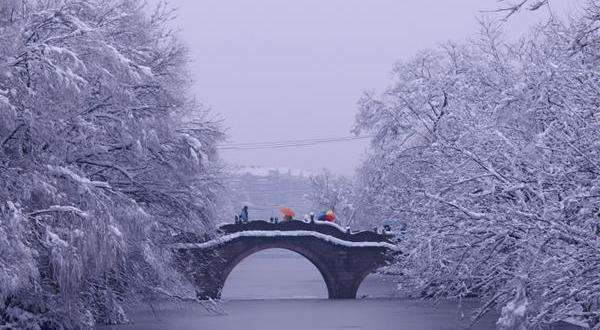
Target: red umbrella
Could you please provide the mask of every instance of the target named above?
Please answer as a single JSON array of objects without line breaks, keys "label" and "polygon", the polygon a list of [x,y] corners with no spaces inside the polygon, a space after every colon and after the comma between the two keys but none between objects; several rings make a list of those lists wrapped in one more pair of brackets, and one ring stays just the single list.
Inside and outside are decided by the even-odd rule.
[{"label": "red umbrella", "polygon": [[284,216],[288,216],[293,218],[295,216],[295,212],[291,209],[287,207],[284,207],[280,209],[280,210]]},{"label": "red umbrella", "polygon": [[328,210],[325,215],[325,220],[329,222],[334,222],[335,219],[335,215],[333,211],[332,210]]}]

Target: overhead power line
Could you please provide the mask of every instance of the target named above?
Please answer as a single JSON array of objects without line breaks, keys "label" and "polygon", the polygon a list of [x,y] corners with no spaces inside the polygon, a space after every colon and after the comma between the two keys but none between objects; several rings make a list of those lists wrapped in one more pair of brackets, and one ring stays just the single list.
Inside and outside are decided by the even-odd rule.
[{"label": "overhead power line", "polygon": [[352,136],[328,138],[299,139],[297,140],[287,140],[263,142],[222,144],[217,146],[220,150],[246,150],[267,149],[271,149],[295,147],[301,147],[314,146],[319,144],[351,141],[368,139],[374,137],[371,135],[367,135],[363,136]]}]

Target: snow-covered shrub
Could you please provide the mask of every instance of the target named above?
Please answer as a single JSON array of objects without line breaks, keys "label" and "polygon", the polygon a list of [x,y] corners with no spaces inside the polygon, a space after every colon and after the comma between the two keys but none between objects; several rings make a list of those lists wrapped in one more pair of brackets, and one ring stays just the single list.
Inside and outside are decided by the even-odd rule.
[{"label": "snow-covered shrub", "polygon": [[[420,297],[460,297],[477,296],[485,298],[482,312],[495,308],[503,312],[497,326],[507,328],[527,327],[562,320],[572,320],[592,327],[600,325],[600,139],[600,70],[600,48],[596,42],[574,52],[573,41],[580,39],[583,18],[569,26],[554,22],[538,28],[525,39],[511,44],[504,41],[494,24],[483,24],[481,36],[463,44],[448,43],[437,49],[422,51],[411,60],[396,66],[393,85],[380,95],[366,94],[360,102],[356,131],[375,135],[369,157],[361,169],[359,179],[365,192],[363,204],[379,217],[408,222],[407,233],[401,243],[408,256],[399,259],[397,266],[403,275],[400,284]],[[593,41],[596,30],[587,31],[586,38]]]},{"label": "snow-covered shrub", "polygon": [[116,323],[126,321],[126,308],[129,302],[150,298],[165,287],[179,288],[166,251],[160,248],[160,240],[182,231],[206,231],[212,228],[211,215],[219,185],[214,144],[222,137],[221,129],[210,120],[209,114],[188,98],[189,80],[186,73],[186,51],[169,29],[170,12],[164,8],[148,11],[142,0],[66,0],[48,1],[0,1],[0,252],[0,323],[23,327],[75,327],[97,323]]}]

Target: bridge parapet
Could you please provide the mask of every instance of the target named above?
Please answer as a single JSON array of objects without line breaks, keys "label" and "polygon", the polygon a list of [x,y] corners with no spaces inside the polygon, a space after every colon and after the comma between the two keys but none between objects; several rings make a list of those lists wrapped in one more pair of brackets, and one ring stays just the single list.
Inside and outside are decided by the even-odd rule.
[{"label": "bridge parapet", "polygon": [[[274,223],[261,220],[256,220],[244,223],[229,224],[221,225],[217,231],[217,236],[225,235],[247,231],[283,231],[306,231],[315,232],[330,236],[344,241],[353,242],[380,242],[393,243],[393,235],[381,234],[371,231],[365,231],[351,232],[343,229],[339,225],[321,221],[306,222],[297,220]],[[207,235],[199,236],[191,234],[181,235],[173,239],[170,243],[201,243],[213,239],[215,236]]]},{"label": "bridge parapet", "polygon": [[348,232],[343,228],[336,224],[320,221],[307,222],[295,220],[275,223],[259,220],[250,222],[234,224],[228,224],[224,225],[219,228],[223,233],[228,234],[243,231],[253,230],[268,231],[296,231],[300,230],[317,232],[350,242],[391,242],[391,236],[377,233],[370,231]]}]

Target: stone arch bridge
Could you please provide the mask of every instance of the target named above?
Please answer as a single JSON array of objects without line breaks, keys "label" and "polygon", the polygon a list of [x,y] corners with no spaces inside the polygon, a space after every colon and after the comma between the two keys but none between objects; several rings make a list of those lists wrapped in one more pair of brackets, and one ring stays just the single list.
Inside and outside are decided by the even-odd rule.
[{"label": "stone arch bridge", "polygon": [[354,299],[361,283],[366,276],[390,262],[395,254],[399,253],[390,236],[368,231],[351,233],[334,224],[319,221],[315,222],[292,221],[277,223],[262,221],[253,221],[248,223],[224,225],[220,227],[215,237],[197,237],[193,235],[179,236],[171,246],[174,251],[176,266],[196,286],[197,294],[200,299],[220,299],[222,289],[228,276],[240,261],[256,252],[271,248],[280,248],[297,252],[314,264],[324,279],[330,299]]}]

